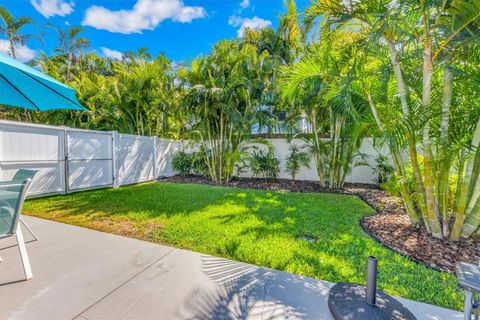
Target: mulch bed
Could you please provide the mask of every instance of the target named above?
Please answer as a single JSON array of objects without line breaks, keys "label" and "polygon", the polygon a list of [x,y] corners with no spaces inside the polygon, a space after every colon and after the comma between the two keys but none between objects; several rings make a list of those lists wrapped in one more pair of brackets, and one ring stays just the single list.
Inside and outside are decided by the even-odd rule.
[{"label": "mulch bed", "polygon": [[[362,184],[348,184],[343,188],[334,190],[321,187],[318,183],[311,181],[295,181],[283,179],[270,180],[266,179],[239,178],[221,186],[291,192],[323,192],[356,195],[366,202],[376,210],[376,214],[362,218],[360,224],[367,234],[387,247],[417,262],[440,271],[455,272],[455,262],[465,261],[477,264],[480,258],[480,239],[474,240],[464,240],[453,242],[433,238],[427,234],[425,230],[415,228],[411,225],[400,198],[392,196],[375,186]],[[214,185],[218,184],[206,178],[195,176],[175,176],[161,180],[179,183],[190,183]]]}]

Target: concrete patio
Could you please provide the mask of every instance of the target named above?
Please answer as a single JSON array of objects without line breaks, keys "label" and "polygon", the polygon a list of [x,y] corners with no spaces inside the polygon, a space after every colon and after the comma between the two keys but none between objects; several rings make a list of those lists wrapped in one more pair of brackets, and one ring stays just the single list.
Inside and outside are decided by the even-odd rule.
[{"label": "concrete patio", "polygon": [[[17,248],[13,246],[13,238],[0,241],[0,256],[5,260],[0,265],[0,319],[7,319],[176,319],[331,319],[326,302],[330,283],[310,278],[192,252],[30,217],[24,218],[41,239],[27,244],[34,277],[31,281],[22,281],[22,270]],[[420,319],[450,320],[464,318],[461,313],[403,299],[398,299]],[[28,231],[24,233],[29,240]]]}]

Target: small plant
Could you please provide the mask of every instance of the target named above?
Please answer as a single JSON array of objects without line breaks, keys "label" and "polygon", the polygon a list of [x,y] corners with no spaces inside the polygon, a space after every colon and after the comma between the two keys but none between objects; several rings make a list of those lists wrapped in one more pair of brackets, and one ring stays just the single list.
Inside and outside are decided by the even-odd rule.
[{"label": "small plant", "polygon": [[266,152],[262,150],[257,151],[253,151],[249,161],[250,168],[253,174],[253,177],[262,178],[277,178],[280,172],[280,162],[278,158],[270,151]]},{"label": "small plant", "polygon": [[289,154],[286,159],[286,171],[289,172],[294,181],[296,176],[302,167],[310,168],[310,159],[309,154],[305,151],[303,151],[303,147],[300,147],[292,143],[289,147]]},{"label": "small plant", "polygon": [[191,158],[192,162],[191,167],[193,174],[204,177],[208,177],[209,175],[209,169],[207,164],[205,160],[205,152],[203,151],[199,151],[191,154]]},{"label": "small plant", "polygon": [[390,164],[389,159],[387,156],[380,154],[379,153],[375,160],[375,166],[371,168],[373,169],[373,173],[376,174],[376,181],[378,185],[382,185],[390,180],[393,174],[394,170],[393,166]]},{"label": "small plant", "polygon": [[172,165],[174,169],[174,170],[178,171],[180,176],[186,176],[191,173],[192,167],[192,155],[183,151],[177,151],[173,156],[172,161]]}]

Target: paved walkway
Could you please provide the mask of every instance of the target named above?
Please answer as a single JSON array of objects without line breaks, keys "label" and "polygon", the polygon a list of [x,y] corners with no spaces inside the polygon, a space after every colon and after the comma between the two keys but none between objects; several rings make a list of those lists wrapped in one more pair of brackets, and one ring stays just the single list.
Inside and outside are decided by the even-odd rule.
[{"label": "paved walkway", "polygon": [[[0,265],[0,319],[115,319],[119,318],[142,319],[307,319],[332,319],[329,313],[326,300],[331,283],[283,272],[276,271],[238,262],[173,248],[30,217],[25,217],[26,221],[38,234],[41,239],[27,244],[34,276],[31,281],[22,281],[22,271],[16,247],[9,247],[13,242],[9,239],[0,240],[0,255],[5,260]],[[460,313],[428,305],[400,299],[419,319],[445,320],[463,319]]]}]

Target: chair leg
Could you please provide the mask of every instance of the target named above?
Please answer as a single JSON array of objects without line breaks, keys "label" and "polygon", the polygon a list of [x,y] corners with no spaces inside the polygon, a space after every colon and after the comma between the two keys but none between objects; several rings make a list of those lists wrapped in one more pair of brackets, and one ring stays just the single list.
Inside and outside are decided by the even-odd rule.
[{"label": "chair leg", "polygon": [[33,277],[30,265],[26,248],[21,228],[17,228],[16,232],[15,234],[20,254],[26,280],[28,280],[32,278]]},{"label": "chair leg", "polygon": [[36,234],[32,231],[30,227],[25,223],[21,217],[19,219],[20,221],[31,234],[34,237],[35,241],[38,241],[39,239]]},{"label": "chair leg", "polygon": [[470,290],[466,289],[464,298],[465,298],[464,305],[464,320],[471,320],[472,318],[472,307],[473,309],[472,302],[473,294]]}]

